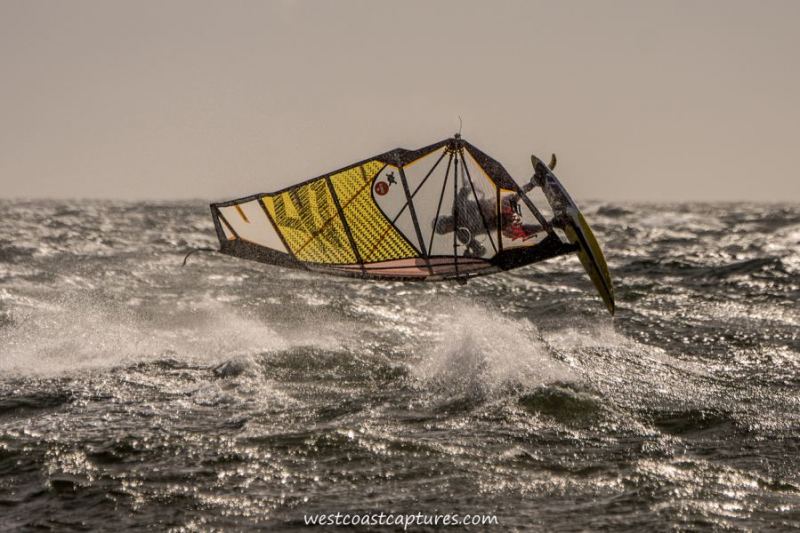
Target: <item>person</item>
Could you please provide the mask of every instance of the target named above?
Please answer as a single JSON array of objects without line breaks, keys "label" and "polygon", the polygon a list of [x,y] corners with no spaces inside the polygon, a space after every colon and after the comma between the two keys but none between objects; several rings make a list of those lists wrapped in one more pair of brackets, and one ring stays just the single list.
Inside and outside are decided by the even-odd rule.
[{"label": "person", "polygon": [[[524,224],[521,209],[519,205],[520,193],[510,194],[502,197],[499,216],[496,207],[496,199],[485,198],[481,190],[479,198],[468,184],[463,184],[457,194],[452,214],[441,216],[433,222],[435,232],[440,235],[455,232],[457,241],[466,246],[465,256],[477,257],[484,256],[486,248],[474,238],[479,235],[497,231],[499,217],[500,231],[503,236],[514,241],[520,239],[524,241],[532,237],[543,228],[536,225]],[[529,182],[522,189],[522,193],[527,193],[535,186]]]}]

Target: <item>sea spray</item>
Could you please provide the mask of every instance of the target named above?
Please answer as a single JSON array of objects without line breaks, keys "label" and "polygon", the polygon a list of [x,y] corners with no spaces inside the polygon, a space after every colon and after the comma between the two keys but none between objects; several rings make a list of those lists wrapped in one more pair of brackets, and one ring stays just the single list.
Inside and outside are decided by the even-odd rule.
[{"label": "sea spray", "polygon": [[515,387],[531,388],[546,383],[573,379],[574,375],[567,366],[554,359],[540,339],[538,329],[528,319],[509,319],[492,310],[460,301],[434,314],[433,326],[436,332],[436,342],[423,352],[423,357],[413,368],[413,375],[422,380],[454,394],[485,396],[494,394],[504,389]]}]

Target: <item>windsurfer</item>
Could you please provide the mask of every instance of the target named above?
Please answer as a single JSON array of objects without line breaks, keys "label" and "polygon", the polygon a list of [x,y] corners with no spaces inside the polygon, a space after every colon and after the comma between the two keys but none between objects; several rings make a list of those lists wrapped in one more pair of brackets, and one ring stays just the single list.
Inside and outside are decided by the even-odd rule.
[{"label": "windsurfer", "polygon": [[[462,187],[457,194],[455,206],[452,215],[441,216],[434,222],[436,234],[443,234],[456,232],[456,238],[468,248],[465,255],[474,256],[481,256],[486,252],[482,244],[475,240],[475,236],[496,230],[498,226],[498,214],[496,208],[495,200],[481,197],[476,200],[469,187]],[[520,239],[527,240],[543,229],[539,225],[524,224],[520,205],[519,207],[519,193],[502,196],[499,216],[500,220],[500,229],[504,237],[514,240]],[[526,193],[534,187],[533,183],[529,183],[522,187],[522,194]]]}]

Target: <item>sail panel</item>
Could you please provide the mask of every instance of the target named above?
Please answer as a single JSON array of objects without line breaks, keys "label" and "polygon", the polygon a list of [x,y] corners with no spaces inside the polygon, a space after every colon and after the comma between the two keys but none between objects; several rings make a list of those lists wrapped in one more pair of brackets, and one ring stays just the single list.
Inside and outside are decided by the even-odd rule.
[{"label": "sail panel", "polygon": [[376,262],[394,259],[419,257],[419,254],[411,244],[390,222],[377,206],[373,199],[372,190],[375,183],[375,176],[387,166],[380,161],[374,160],[330,176],[330,181],[337,195],[346,221],[354,238],[361,258],[364,263]]},{"label": "sail panel", "polygon": [[272,219],[289,247],[293,256],[298,260],[317,263],[352,263],[356,261],[356,256],[350,244],[343,224],[336,209],[331,193],[325,180],[319,179],[279,194],[265,196],[263,202]]},{"label": "sail panel", "polygon": [[266,212],[260,203],[260,199],[253,199],[238,204],[218,208],[224,219],[222,227],[228,239],[238,238],[286,253],[288,252],[275,228],[268,217]]}]

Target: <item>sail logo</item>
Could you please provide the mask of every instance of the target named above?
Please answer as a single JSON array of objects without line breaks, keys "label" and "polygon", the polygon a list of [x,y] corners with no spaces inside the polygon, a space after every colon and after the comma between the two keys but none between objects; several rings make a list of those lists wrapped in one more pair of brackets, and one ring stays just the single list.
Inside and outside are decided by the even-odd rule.
[{"label": "sail logo", "polygon": [[349,245],[328,186],[323,178],[301,187],[273,196],[271,214],[275,223],[295,256],[311,261],[324,262],[350,262],[354,260],[353,253]]}]

